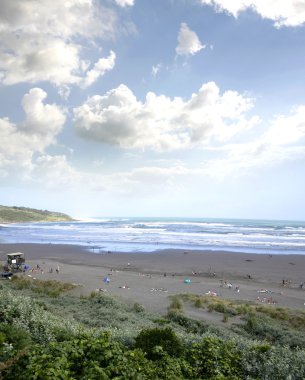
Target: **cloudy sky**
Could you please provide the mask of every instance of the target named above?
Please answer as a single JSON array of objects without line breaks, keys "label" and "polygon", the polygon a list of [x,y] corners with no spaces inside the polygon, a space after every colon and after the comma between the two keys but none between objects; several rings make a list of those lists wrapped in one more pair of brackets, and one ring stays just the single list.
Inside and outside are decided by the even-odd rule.
[{"label": "cloudy sky", "polygon": [[25,206],[66,212],[76,217],[105,216],[165,216],[251,218],[305,220],[305,0],[21,0],[0,0],[0,204]]}]

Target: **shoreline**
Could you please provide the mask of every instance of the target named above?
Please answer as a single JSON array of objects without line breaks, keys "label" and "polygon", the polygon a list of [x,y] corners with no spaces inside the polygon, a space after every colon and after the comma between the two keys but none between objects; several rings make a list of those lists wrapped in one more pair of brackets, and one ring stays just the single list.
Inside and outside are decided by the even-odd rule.
[{"label": "shoreline", "polygon": [[[170,301],[168,296],[183,293],[205,294],[212,291],[224,298],[257,302],[262,298],[261,290],[266,290],[270,293],[277,306],[284,306],[294,308],[304,309],[305,297],[305,289],[300,289],[300,284],[305,281],[305,255],[278,255],[222,252],[218,251],[204,251],[162,250],[152,253],[119,253],[99,254],[90,252],[83,247],[74,245],[34,244],[0,244],[0,259],[3,264],[7,253],[18,252],[23,252],[27,263],[34,269],[38,264],[44,271],[35,271],[32,275],[39,279],[53,279],[81,285],[73,291],[77,295],[88,295],[93,291],[100,288],[108,294],[119,298],[128,303],[138,302],[147,309],[155,312],[166,313]],[[49,273],[50,268],[61,268],[59,273]],[[220,285],[223,283],[232,283],[232,288]],[[185,284],[184,279],[190,279],[190,284]],[[109,278],[109,283],[104,282],[104,278]],[[240,291],[235,291],[235,287],[239,287]]]}]

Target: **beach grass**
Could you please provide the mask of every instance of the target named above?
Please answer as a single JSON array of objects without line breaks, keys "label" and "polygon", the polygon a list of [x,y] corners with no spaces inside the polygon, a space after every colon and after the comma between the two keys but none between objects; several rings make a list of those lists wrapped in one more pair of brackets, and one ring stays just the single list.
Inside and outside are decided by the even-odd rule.
[{"label": "beach grass", "polygon": [[42,280],[29,277],[21,276],[12,276],[12,283],[13,287],[19,290],[25,289],[29,289],[33,292],[38,293],[52,297],[57,297],[63,293],[67,292],[75,288],[77,285],[69,283],[64,283],[59,281],[53,280]]}]

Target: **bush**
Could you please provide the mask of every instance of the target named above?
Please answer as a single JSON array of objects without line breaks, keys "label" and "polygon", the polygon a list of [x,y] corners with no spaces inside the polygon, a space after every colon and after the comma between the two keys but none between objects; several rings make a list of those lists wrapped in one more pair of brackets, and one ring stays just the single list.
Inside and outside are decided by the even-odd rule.
[{"label": "bush", "polygon": [[149,329],[142,330],[135,340],[136,344],[135,345],[136,347],[141,349],[146,353],[148,358],[154,360],[160,359],[162,356],[162,351],[166,352],[169,356],[180,356],[182,352],[182,344],[180,340],[175,333],[171,328],[155,328]]},{"label": "bush", "polygon": [[22,297],[15,294],[13,292],[0,290],[0,322],[13,326],[19,331],[23,331],[30,334],[33,342],[38,343],[45,344],[60,337],[73,337],[81,329],[79,325],[73,321],[72,321],[58,317],[47,311],[35,301],[29,297]]},{"label": "bush", "polygon": [[207,336],[200,343],[194,343],[188,353],[188,359],[193,368],[196,372],[194,378],[215,379],[241,379],[241,355],[236,345],[232,342],[227,342],[219,338],[211,336]]},{"label": "bush", "polygon": [[169,307],[169,311],[172,310],[182,311],[183,307],[183,304],[181,300],[177,297],[173,297],[171,303]]},{"label": "bush", "polygon": [[142,306],[144,305],[142,305],[137,302],[135,302],[132,308],[132,312],[133,311],[137,313],[141,313],[145,312],[145,308]]},{"label": "bush", "polygon": [[50,297],[58,297],[62,293],[69,291],[75,288],[77,286],[70,283],[63,283],[59,281],[53,280],[45,280],[33,279],[26,277],[15,276],[11,279],[15,287],[20,290],[25,289],[29,289],[34,292],[41,294],[47,295]]},{"label": "bush", "polygon": [[137,379],[146,380],[157,380],[161,379],[172,380],[186,379],[190,378],[187,372],[190,368],[183,360],[176,359],[168,356],[165,352],[159,362],[152,362],[145,358],[145,354],[141,350],[135,349],[129,350],[121,344],[115,341],[107,334],[102,334],[94,338],[91,336],[81,336],[70,341],[61,343],[53,342],[49,343],[46,347],[38,346],[35,347],[21,359],[17,361],[11,369],[11,371],[6,373],[5,379],[9,380],[20,379],[18,380],[37,379],[53,380],[56,379],[66,380],[75,379],[92,379],[107,380],[111,379],[122,380],[133,380]]},{"label": "bush", "polygon": [[30,345],[32,341],[30,334],[30,333],[22,329],[18,328],[13,325],[11,325],[4,323],[0,323],[0,361],[1,359],[1,349],[5,346],[9,345],[11,346],[11,350],[14,354],[15,353],[20,350]]},{"label": "bush", "polygon": [[253,314],[249,314],[246,318],[246,322],[243,328],[247,332],[253,337],[260,339],[264,339],[274,344],[290,346],[291,348],[304,347],[305,345],[305,338],[304,334],[301,329],[298,331],[293,329],[289,329],[287,326],[283,325],[277,321],[265,316],[260,316]]}]

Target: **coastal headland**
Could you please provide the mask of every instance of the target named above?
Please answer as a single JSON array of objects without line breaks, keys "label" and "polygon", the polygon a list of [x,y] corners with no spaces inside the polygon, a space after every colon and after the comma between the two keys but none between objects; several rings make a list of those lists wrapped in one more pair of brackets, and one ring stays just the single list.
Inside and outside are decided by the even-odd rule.
[{"label": "coastal headland", "polygon": [[101,291],[129,303],[136,302],[143,305],[146,309],[154,312],[165,313],[170,302],[169,296],[187,293],[191,294],[208,295],[230,299],[240,300],[301,309],[305,309],[305,289],[302,285],[305,280],[305,255],[284,255],[255,254],[212,251],[199,251],[165,250],[148,253],[96,253],[79,246],[47,244],[0,244],[0,261],[5,262],[7,253],[20,252],[25,253],[26,263],[32,268],[21,275],[28,275],[38,279],[54,279],[79,285],[72,291],[77,295],[87,295],[94,291]]}]

